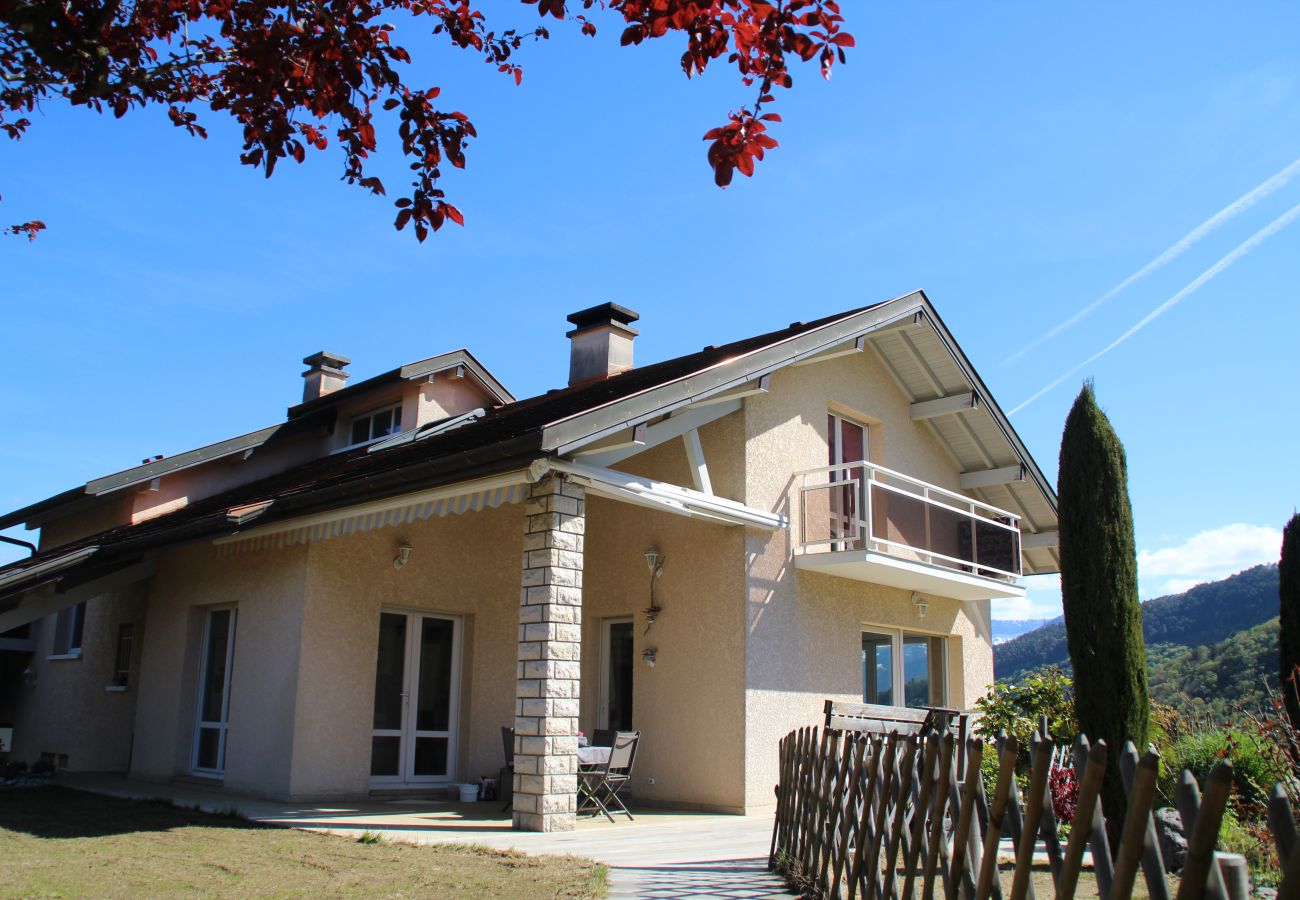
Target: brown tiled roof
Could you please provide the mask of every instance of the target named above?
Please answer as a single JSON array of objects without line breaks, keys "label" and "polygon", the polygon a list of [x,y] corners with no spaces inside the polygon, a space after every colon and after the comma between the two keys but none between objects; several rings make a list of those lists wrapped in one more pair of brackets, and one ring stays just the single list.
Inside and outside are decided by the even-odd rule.
[{"label": "brown tiled roof", "polygon": [[[162,546],[193,540],[230,530],[225,511],[259,501],[276,501],[255,526],[305,513],[408,492],[520,466],[540,455],[541,434],[544,427],[715,367],[880,305],[875,304],[806,323],[793,323],[787,328],[637,368],[594,382],[556,390],[489,410],[483,418],[450,431],[372,454],[364,448],[320,458],[254,482],[194,502],[181,509],[136,525],[121,525],[0,568],[0,576],[88,546],[101,547],[94,558],[100,562],[108,556],[126,558]],[[78,496],[74,490],[50,499]]]}]

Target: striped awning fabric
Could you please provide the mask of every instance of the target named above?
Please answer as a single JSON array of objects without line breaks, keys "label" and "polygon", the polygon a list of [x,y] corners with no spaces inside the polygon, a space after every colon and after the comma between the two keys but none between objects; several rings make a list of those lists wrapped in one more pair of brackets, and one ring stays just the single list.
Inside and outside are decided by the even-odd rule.
[{"label": "striped awning fabric", "polygon": [[527,494],[527,485],[522,483],[501,486],[350,515],[343,511],[340,517],[267,533],[251,533],[245,537],[237,535],[221,543],[220,547],[227,551],[257,550],[275,548],[331,539],[443,516],[460,514],[522,501]]}]

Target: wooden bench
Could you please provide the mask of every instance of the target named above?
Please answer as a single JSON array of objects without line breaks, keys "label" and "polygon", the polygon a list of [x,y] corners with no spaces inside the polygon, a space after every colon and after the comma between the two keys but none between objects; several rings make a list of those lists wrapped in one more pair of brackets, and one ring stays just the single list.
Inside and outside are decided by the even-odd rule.
[{"label": "wooden bench", "polygon": [[887,734],[894,733],[925,736],[949,731],[954,737],[958,760],[958,770],[964,778],[967,734],[969,714],[960,710],[938,707],[919,709],[866,704],[855,704],[826,700],[824,708],[825,716],[824,729],[874,734]]}]

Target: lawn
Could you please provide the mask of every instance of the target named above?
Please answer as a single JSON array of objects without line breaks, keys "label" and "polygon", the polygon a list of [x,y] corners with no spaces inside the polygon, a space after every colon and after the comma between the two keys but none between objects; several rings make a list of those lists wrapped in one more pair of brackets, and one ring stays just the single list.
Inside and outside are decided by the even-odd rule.
[{"label": "lawn", "polygon": [[0,897],[121,897],[194,895],[286,897],[329,894],[379,896],[565,898],[595,898],[604,894],[605,869],[592,861],[570,857],[540,857],[461,846],[416,846],[384,841],[368,843],[347,838],[265,826],[241,819],[176,808],[163,802],[125,800],[51,786],[0,791]]}]

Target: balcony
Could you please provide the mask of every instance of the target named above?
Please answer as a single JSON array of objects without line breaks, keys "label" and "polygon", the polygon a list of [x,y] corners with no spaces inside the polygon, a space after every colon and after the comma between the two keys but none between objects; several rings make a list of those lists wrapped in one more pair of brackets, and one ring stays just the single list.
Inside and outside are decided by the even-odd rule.
[{"label": "balcony", "polygon": [[884,467],[864,462],[855,462],[796,473],[800,526],[795,567],[960,600],[977,600],[1025,596],[1021,584],[1021,538],[1017,515]]}]

